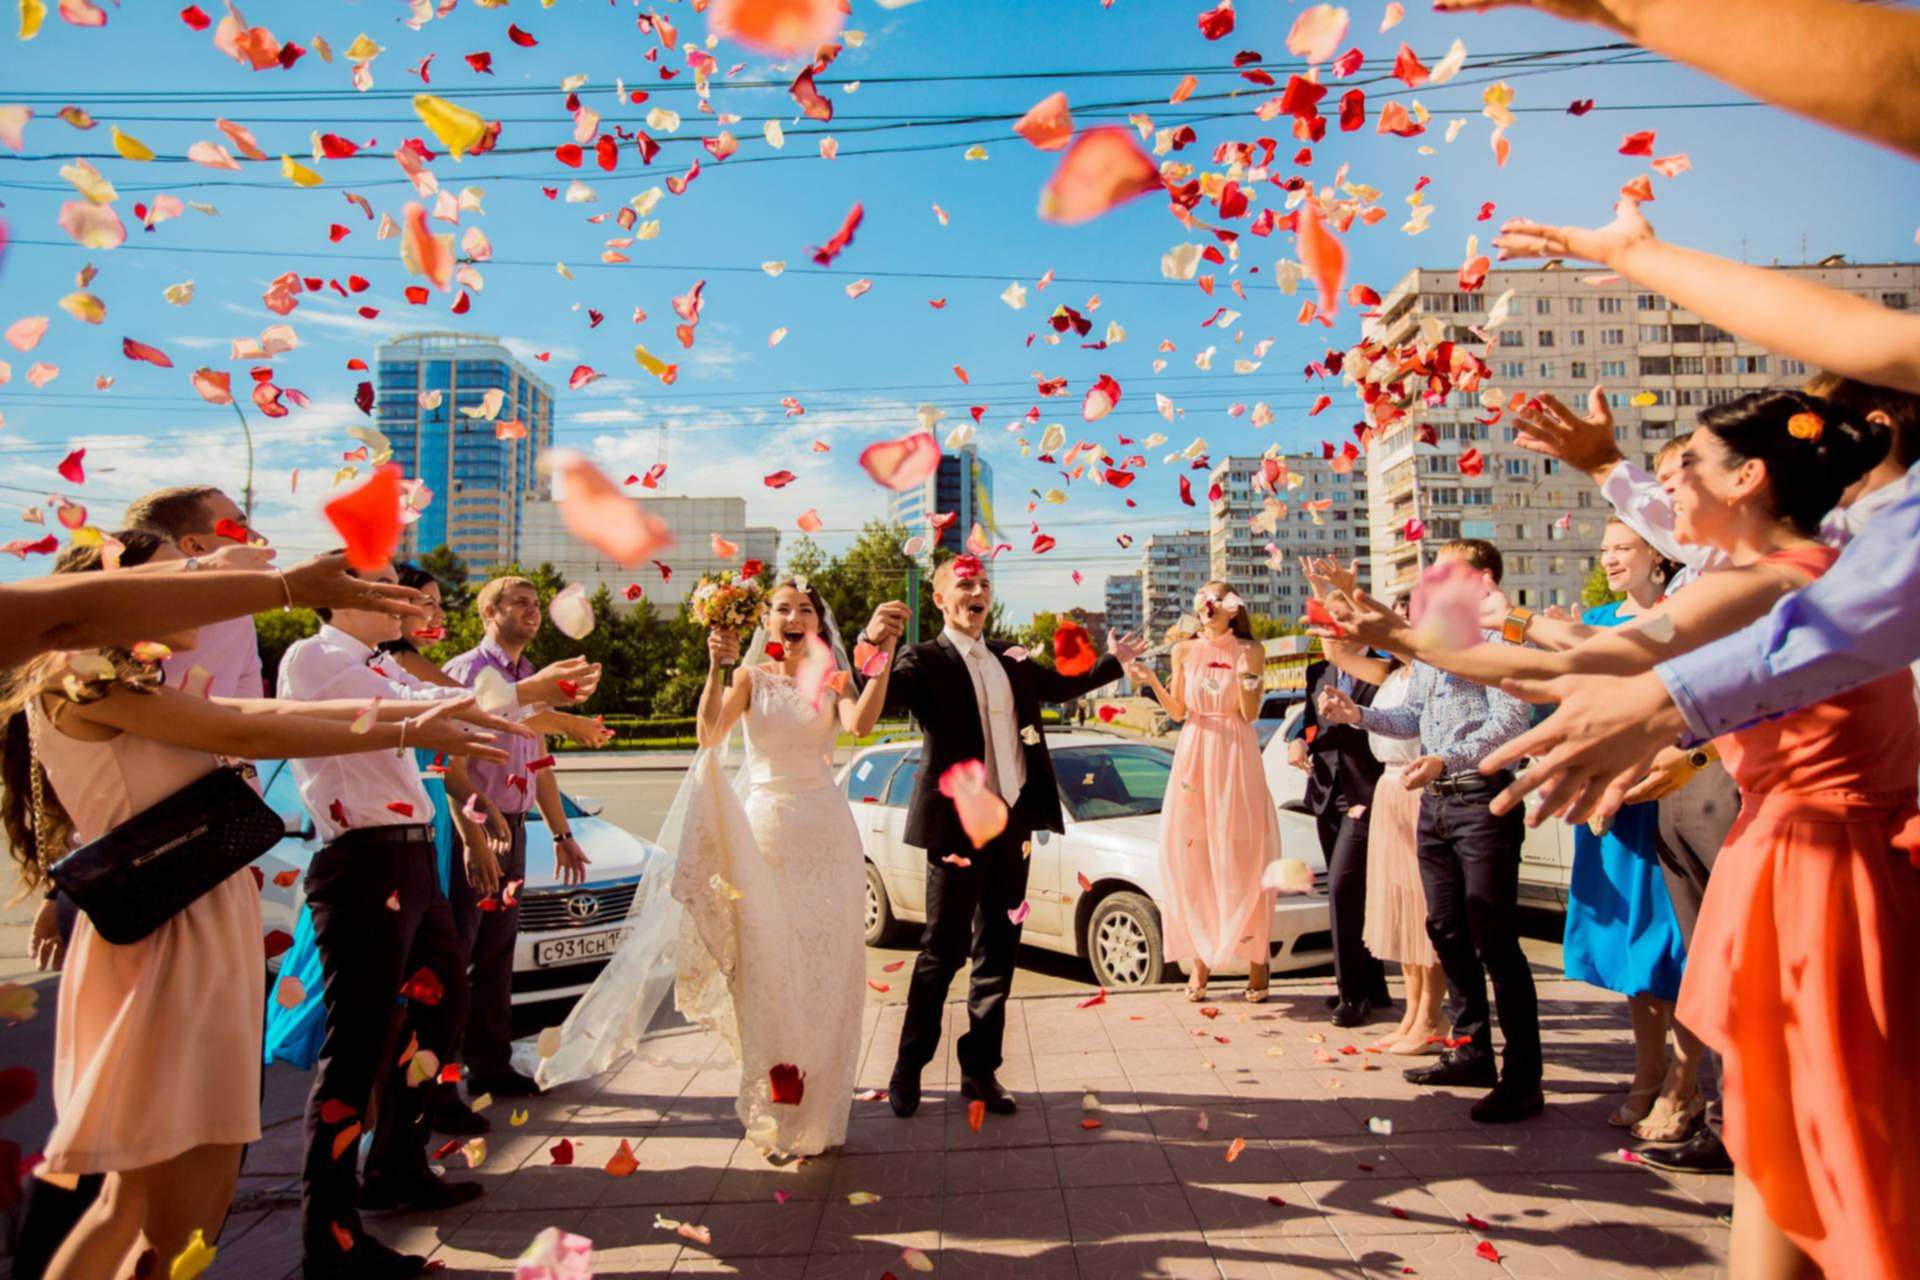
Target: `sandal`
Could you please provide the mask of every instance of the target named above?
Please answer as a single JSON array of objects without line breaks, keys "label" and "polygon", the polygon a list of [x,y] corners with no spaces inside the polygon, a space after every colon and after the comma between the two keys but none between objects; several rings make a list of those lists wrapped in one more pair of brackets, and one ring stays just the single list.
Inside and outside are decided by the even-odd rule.
[{"label": "sandal", "polygon": [[1662,1094],[1645,1117],[1630,1127],[1631,1135],[1643,1141],[1660,1144],[1675,1144],[1685,1140],[1706,1110],[1705,1099],[1697,1092],[1682,1102],[1675,1103],[1668,1095]]},{"label": "sandal", "polygon": [[1647,1118],[1661,1095],[1662,1087],[1657,1085],[1642,1089],[1630,1088],[1626,1098],[1608,1117],[1608,1124],[1613,1127],[1630,1129]]},{"label": "sandal", "polygon": [[1256,988],[1249,983],[1242,996],[1246,1004],[1263,1004],[1269,996],[1269,987],[1265,985]]},{"label": "sandal", "polygon": [[1191,980],[1186,986],[1186,998],[1188,1002],[1196,1004],[1203,1003],[1209,998],[1205,984],[1195,985]]}]

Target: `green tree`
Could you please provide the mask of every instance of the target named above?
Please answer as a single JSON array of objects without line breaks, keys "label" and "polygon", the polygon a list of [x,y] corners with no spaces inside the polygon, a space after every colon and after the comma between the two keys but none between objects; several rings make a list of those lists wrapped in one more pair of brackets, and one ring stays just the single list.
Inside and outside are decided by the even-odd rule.
[{"label": "green tree", "polygon": [[444,608],[448,613],[463,612],[471,606],[473,591],[469,584],[470,572],[465,560],[444,543],[419,557],[418,566],[436,578],[441,587]]},{"label": "green tree", "polygon": [[1287,619],[1252,613],[1249,620],[1255,638],[1260,640],[1295,635],[1305,634],[1305,628],[1296,622]]},{"label": "green tree", "polygon": [[264,688],[268,696],[274,696],[279,665],[287,649],[295,642],[315,634],[320,626],[318,616],[309,609],[274,610],[254,615],[254,619],[261,661]]},{"label": "green tree", "polygon": [[1592,608],[1625,598],[1624,593],[1611,591],[1608,586],[1604,568],[1596,561],[1590,570],[1581,591],[1580,600],[1583,606]]}]

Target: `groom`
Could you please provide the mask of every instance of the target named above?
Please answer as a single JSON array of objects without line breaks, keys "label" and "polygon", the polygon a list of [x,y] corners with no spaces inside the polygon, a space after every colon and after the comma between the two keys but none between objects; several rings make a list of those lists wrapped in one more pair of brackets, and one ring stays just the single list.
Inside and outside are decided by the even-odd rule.
[{"label": "groom", "polygon": [[[927,850],[926,925],[909,992],[906,1015],[888,1097],[897,1116],[912,1116],[920,1103],[920,1073],[938,1050],[945,998],[954,976],[972,954],[967,1031],[958,1042],[962,1095],[1001,1115],[1016,1111],[1015,1099],[998,1084],[1005,1014],[1021,927],[1011,916],[1025,899],[1031,834],[1037,830],[1063,831],[1058,786],[1040,724],[1041,702],[1063,703],[1117,680],[1143,650],[1134,636],[1109,635],[1109,652],[1086,675],[1070,677],[982,638],[993,596],[981,560],[966,554],[939,566],[933,577],[933,601],[946,622],[940,636],[897,653],[887,694],[887,710],[909,709],[924,729],[920,766],[909,808],[905,842]],[[1006,830],[977,850],[963,832],[953,801],[940,794],[939,780],[952,765],[973,759],[985,763],[987,778],[1010,808]]]}]

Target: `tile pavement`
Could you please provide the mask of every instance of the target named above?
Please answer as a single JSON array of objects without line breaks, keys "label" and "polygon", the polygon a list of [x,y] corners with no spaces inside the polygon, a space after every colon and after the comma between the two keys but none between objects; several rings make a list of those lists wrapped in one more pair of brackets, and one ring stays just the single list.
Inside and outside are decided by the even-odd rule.
[{"label": "tile pavement", "polygon": [[[1343,1033],[1324,1023],[1324,982],[1279,983],[1266,1006],[1248,1006],[1226,991],[1218,1005],[1193,1007],[1173,988],[1114,995],[1091,1009],[1070,998],[1030,996],[1010,1002],[1004,1083],[1021,1097],[1020,1114],[969,1130],[951,1057],[952,1026],[964,1011],[949,1005],[947,1050],[927,1073],[921,1114],[903,1123],[881,1102],[857,1102],[843,1151],[776,1169],[745,1144],[731,1110],[736,1076],[718,1042],[691,1029],[677,1036],[664,1066],[633,1062],[609,1076],[532,1100],[524,1127],[509,1127],[504,1103],[490,1109],[497,1128],[481,1168],[457,1173],[487,1186],[476,1204],[446,1215],[373,1219],[373,1230],[396,1247],[431,1254],[452,1278],[510,1275],[515,1256],[542,1227],[559,1226],[593,1239],[597,1277],[720,1274],[795,1279],[911,1277],[902,1250],[923,1250],[941,1277],[1204,1277],[1216,1280],[1295,1277],[1568,1278],[1725,1276],[1727,1180],[1664,1176],[1617,1158],[1624,1135],[1603,1123],[1632,1061],[1624,1002],[1574,982],[1542,980],[1542,1014],[1549,1061],[1547,1114],[1517,1128],[1480,1128],[1466,1117],[1473,1092],[1416,1090],[1399,1076],[1407,1061],[1363,1051],[1385,1027]],[[280,1124],[255,1151],[211,1280],[297,1277],[297,1223],[287,1199],[297,1165],[297,1125]],[[868,1007],[859,1087],[885,1087],[902,1011],[897,1001]],[[656,1215],[707,1227],[713,1243],[701,1246],[655,1225]],[[639,1165],[624,1178],[603,1169],[623,1139]],[[563,1137],[574,1145],[574,1164],[556,1168],[548,1149]],[[850,1205],[853,1191],[878,1193],[878,1203]],[[1374,1117],[1392,1120],[1390,1135],[1368,1131]]]}]

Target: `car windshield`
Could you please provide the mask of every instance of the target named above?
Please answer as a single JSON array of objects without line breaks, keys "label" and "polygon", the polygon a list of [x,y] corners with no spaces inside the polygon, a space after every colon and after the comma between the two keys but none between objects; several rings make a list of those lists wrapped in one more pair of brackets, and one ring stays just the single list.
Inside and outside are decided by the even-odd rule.
[{"label": "car windshield", "polygon": [[1064,801],[1076,822],[1161,812],[1171,770],[1172,754],[1163,748],[1142,744],[1065,747],[1054,753],[1054,766]]}]

